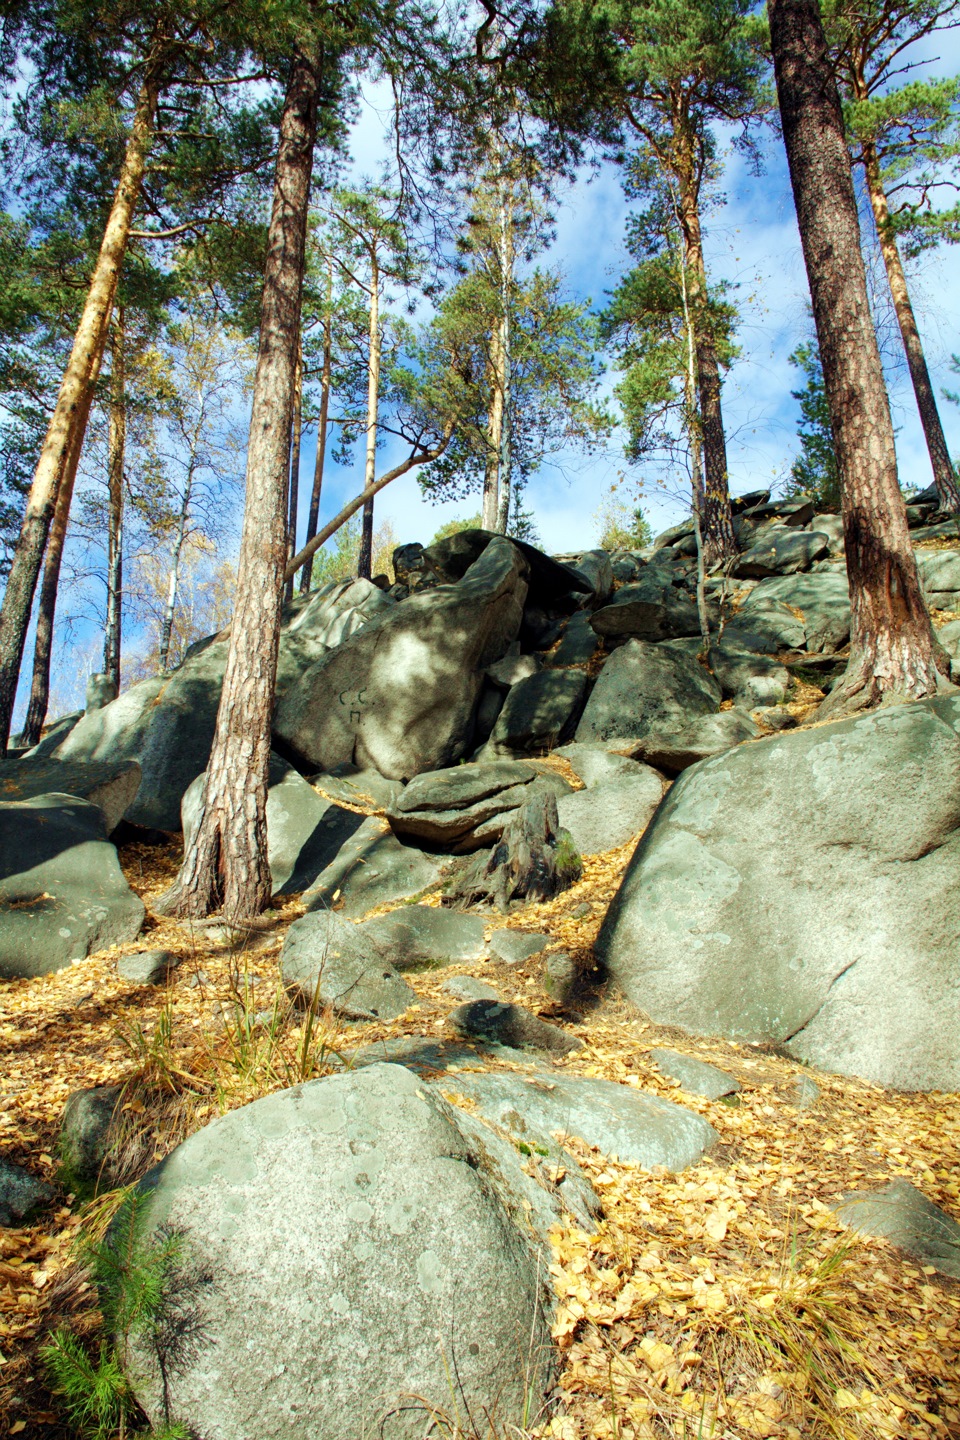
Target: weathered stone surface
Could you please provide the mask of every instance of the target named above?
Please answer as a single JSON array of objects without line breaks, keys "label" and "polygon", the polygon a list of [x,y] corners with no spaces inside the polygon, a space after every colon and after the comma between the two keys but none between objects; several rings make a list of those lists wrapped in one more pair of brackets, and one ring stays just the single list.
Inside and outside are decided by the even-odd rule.
[{"label": "weathered stone surface", "polygon": [[[398,1066],[374,1065],[272,1095],[216,1120],[182,1144],[149,1179],[146,1242],[164,1225],[182,1235],[184,1267],[213,1278],[194,1288],[200,1335],[188,1359],[168,1378],[170,1420],[218,1440],[337,1440],[342,1436],[381,1435],[387,1440],[419,1440],[431,1423],[425,1405],[461,1426],[496,1398],[497,1412],[507,1427],[525,1424],[529,1396],[539,1405],[551,1368],[551,1347],[534,1252],[512,1223],[494,1185],[484,1178],[483,1153],[456,1126],[452,1111],[412,1073]],[[142,1344],[130,1358],[138,1396],[152,1423],[163,1419],[163,1386],[154,1354]]]},{"label": "weathered stone surface", "polygon": [[69,795],[45,794],[20,802],[0,803],[0,976],[37,976],[61,969],[97,950],[136,939],[143,922],[144,906],[128,885],[119,866],[116,849],[107,841],[103,811],[98,806]]},{"label": "weathered stone surface", "polygon": [[[738,1039],[777,1040],[809,1063],[903,1089],[953,1090],[960,1086],[960,993],[955,985],[960,904],[955,878],[960,849],[960,698],[945,696],[814,729],[784,733],[714,758],[685,774],[671,790],[636,853],[599,934],[597,956],[633,1001],[658,1022]],[[810,895],[817,896],[816,923],[811,925]]]},{"label": "weathered stone surface", "polygon": [[428,968],[477,959],[485,953],[484,922],[478,917],[427,906],[405,906],[367,921],[360,927],[364,935],[369,937],[379,954],[398,970]]},{"label": "weathered stone surface", "polygon": [[321,871],[316,881],[303,895],[303,902],[309,910],[329,909],[335,906],[345,917],[358,917],[383,904],[407,899],[420,894],[436,883],[443,871],[442,858],[426,854],[410,845],[402,844],[380,816],[363,817],[355,814],[357,825],[343,842],[332,861]]},{"label": "weathered stone surface", "polygon": [[309,777],[309,782],[321,795],[337,804],[343,802],[349,805],[369,806],[373,808],[384,808],[392,803],[403,790],[402,782],[388,779],[371,769],[362,770],[353,766],[342,766],[334,774],[319,772]]},{"label": "weathered stone surface", "polygon": [[449,1015],[450,1024],[459,1034],[505,1045],[515,1049],[564,1054],[581,1049],[583,1042],[557,1026],[549,1024],[521,1006],[491,999],[477,999],[464,1004]]},{"label": "weathered stone surface", "polygon": [[762,578],[773,575],[790,574],[808,569],[812,562],[826,555],[830,545],[830,536],[816,532],[777,527],[765,534],[738,558],[734,568],[734,574],[745,577]]},{"label": "weathered stone surface", "polygon": [[136,761],[142,770],[140,789],[125,818],[144,827],[172,831],[180,829],[180,802],[190,782],[206,767],[213,738],[228,643],[215,638],[192,647],[181,666],[168,676],[148,679],[136,684],[103,708],[86,713],[56,750],[59,760],[109,762]]},{"label": "weathered stone surface", "polygon": [[521,964],[530,957],[543,951],[553,938],[548,934],[524,931],[511,928],[501,928],[493,931],[489,943],[489,950],[492,955],[507,964]]},{"label": "weathered stone surface", "polygon": [[94,1186],[103,1179],[107,1189],[110,1183],[108,1159],[116,1135],[123,1095],[123,1087],[114,1085],[93,1087],[74,1092],[68,1097],[61,1122],[59,1142],[61,1160],[67,1182],[83,1187]]},{"label": "weathered stone surface", "polygon": [[573,999],[578,989],[581,976],[574,958],[564,952],[553,952],[545,958],[542,979],[543,989],[549,998],[557,1004],[565,1005]]},{"label": "weathered stone surface", "polygon": [[679,1083],[688,1093],[701,1095],[712,1100],[739,1092],[741,1087],[736,1079],[714,1066],[674,1050],[657,1048],[650,1051],[650,1058],[665,1075]]},{"label": "weathered stone surface", "polygon": [[940,592],[960,592],[960,550],[917,551],[917,563],[924,591],[929,594]]},{"label": "weathered stone surface", "polygon": [[574,772],[587,788],[604,785],[623,777],[635,777],[648,773],[648,767],[628,757],[611,753],[594,745],[574,742],[558,749],[556,753],[567,761]]},{"label": "weathered stone surface", "polygon": [[592,618],[592,627],[598,635],[611,638],[632,637],[652,641],[699,634],[700,626],[696,603],[691,596],[670,583],[669,579],[651,565],[641,576],[640,580],[617,591],[612,603],[596,611]]},{"label": "weathered stone surface", "polygon": [[649,733],[634,743],[633,754],[649,764],[672,774],[679,773],[702,760],[716,755],[760,735],[759,728],[747,713],[740,710],[732,709],[715,715],[702,716],[674,730]]},{"label": "weathered stone surface", "polygon": [[820,571],[815,573],[779,576],[760,582],[744,603],[737,621],[745,625],[753,620],[755,609],[770,601],[777,601],[799,610],[802,615],[806,649],[812,652],[831,652],[842,648],[849,638],[850,620],[849,588],[844,572]]},{"label": "weathered stone surface", "polygon": [[495,987],[473,976],[454,976],[447,980],[442,987],[445,992],[465,1001],[482,1000],[490,1000],[499,1001],[501,997]]},{"label": "weathered stone surface", "polygon": [[517,649],[517,653],[508,655],[486,669],[486,676],[498,685],[508,688],[536,674],[542,666],[538,656],[519,653],[519,647],[510,647]]},{"label": "weathered stone surface", "polygon": [[51,793],[72,795],[97,805],[103,811],[107,835],[111,834],[135,799],[140,782],[140,766],[134,762],[122,761],[116,763],[69,761],[57,759],[32,758],[13,761],[0,761],[0,801],[20,801]]},{"label": "weathered stone surface", "polygon": [[0,1157],[0,1226],[5,1227],[19,1226],[29,1221],[35,1213],[52,1200],[54,1190],[46,1183],[36,1178],[26,1169]]},{"label": "weathered stone surface", "polygon": [[[591,587],[573,568],[551,558],[529,543],[514,539],[510,543],[521,553],[529,569],[529,600],[531,605],[548,607],[573,595],[587,593]],[[503,537],[496,533],[479,529],[459,532],[425,548],[421,562],[445,582],[458,582],[484,553],[491,543],[502,543]]]},{"label": "weathered stone surface", "polygon": [[511,760],[491,759],[418,775],[413,779],[389,809],[388,818],[394,832],[453,849],[473,849],[476,832],[496,819],[494,830],[485,829],[476,839],[476,844],[491,843],[502,832],[504,817],[524,803],[538,772],[531,765]]},{"label": "weathered stone surface", "polygon": [[584,552],[576,558],[573,568],[584,580],[589,588],[590,603],[594,605],[603,605],[612,593],[614,580],[611,557],[608,551],[600,549]]},{"label": "weathered stone surface", "polygon": [[155,985],[164,983],[180,963],[180,957],[169,951],[160,949],[135,953],[123,956],[117,961],[116,972],[119,977],[132,984],[143,985]]},{"label": "weathered stone surface", "polygon": [[516,683],[509,691],[484,752],[494,755],[541,751],[552,748],[574,728],[583,705],[588,681],[582,670],[549,668]]},{"label": "weathered stone surface", "polygon": [[799,1108],[809,1108],[816,1104],[820,1098],[821,1094],[820,1088],[812,1078],[806,1075],[799,1075],[794,1078],[793,1085],[793,1103]]},{"label": "weathered stone surface", "polygon": [[942,1274],[960,1279],[960,1225],[907,1181],[897,1178],[878,1190],[850,1193],[837,1210],[838,1217],[852,1229],[871,1237],[884,1238],[901,1248],[921,1265],[932,1267]]},{"label": "weathered stone surface", "polygon": [[806,631],[803,621],[783,602],[771,596],[756,593],[762,588],[758,586],[744,602],[741,610],[733,615],[723,634],[722,649],[728,652],[751,652],[755,655],[773,655],[783,650],[803,649],[806,644]]},{"label": "weathered stone surface", "polygon": [[717,1132],[700,1116],[673,1103],[614,1082],[577,1076],[556,1069],[530,1075],[504,1072],[466,1073],[457,1075],[456,1091],[476,1101],[480,1115],[524,1140],[547,1143],[555,1132],[578,1137],[605,1153],[650,1168],[661,1165],[675,1172],[697,1162],[718,1140]]},{"label": "weathered stone surface", "polygon": [[558,815],[561,825],[569,831],[579,853],[584,856],[600,853],[624,844],[646,828],[662,799],[663,784],[658,774],[650,768],[642,767],[638,775],[626,775],[563,797],[558,802]]},{"label": "weathered stone surface", "polygon": [[416,1000],[415,992],[380,954],[372,938],[359,927],[332,912],[321,911],[307,914],[293,923],[287,933],[281,953],[281,970],[285,987],[304,1005],[329,1005],[338,1013],[353,1020],[394,1019]]},{"label": "weathered stone surface", "polygon": [[83,716],[85,712],[79,711],[58,718],[49,725],[38,744],[26,750],[20,758],[36,759],[43,758],[56,752],[62,742]]},{"label": "weathered stone surface", "polygon": [[[321,795],[287,763],[274,753],[270,760],[266,814],[267,826],[267,849],[274,894],[302,892],[316,883],[319,876],[337,856],[343,844],[358,831],[363,817],[333,804]],[[204,779],[202,774],[190,784],[182,801],[181,818],[185,847],[189,844],[197,826]]]},{"label": "weathered stone surface", "polygon": [[389,778],[404,779],[454,763],[471,748],[473,716],[484,670],[502,656],[519,631],[526,592],[527,564],[515,545],[501,537],[491,542],[459,583],[416,594],[376,619],[306,669],[277,702],[274,731],[301,762],[329,771],[348,763],[370,766]]},{"label": "weathered stone surface", "polygon": [[598,652],[602,643],[591,623],[591,614],[586,611],[580,611],[570,617],[558,646],[545,657],[545,662],[549,667],[587,666]]},{"label": "weathered stone surface", "polygon": [[674,729],[696,716],[716,711],[723,696],[719,684],[702,666],[682,655],[639,640],[632,640],[616,650],[604,666],[586,706],[576,732],[576,742],[604,741],[624,737],[639,737],[653,732]]}]

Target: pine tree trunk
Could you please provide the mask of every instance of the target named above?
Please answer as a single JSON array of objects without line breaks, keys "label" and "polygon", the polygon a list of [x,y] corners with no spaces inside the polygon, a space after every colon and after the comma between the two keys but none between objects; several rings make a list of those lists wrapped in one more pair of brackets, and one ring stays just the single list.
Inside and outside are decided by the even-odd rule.
[{"label": "pine tree trunk", "polygon": [[122,606],[122,545],[126,422],[124,337],[124,319],[122,307],[118,309],[111,339],[111,388],[108,451],[108,544],[106,621],[104,651],[104,671],[119,693],[120,677]]},{"label": "pine tree trunk", "polygon": [[512,494],[512,352],[511,309],[514,265],[513,224],[512,204],[508,205],[501,182],[501,194],[499,210],[499,262],[501,297],[500,338],[502,413],[500,431],[500,448],[498,470],[498,486],[499,490],[496,529],[498,533],[505,534],[508,526]]},{"label": "pine tree trunk", "polygon": [[73,346],[35,472],[0,612],[0,751],[6,747],[32,605],[61,475],[67,474],[66,458],[75,447],[78,459],[89,408],[88,391],[98,373],[133,216],[139,198],[159,90],[159,71],[156,59],[151,59],[143,82],[119,180]]},{"label": "pine tree trunk", "polygon": [[846,557],[851,599],[851,645],[847,673],[820,710],[824,714],[867,708],[888,695],[919,699],[938,690],[938,665],[947,663],[934,641],[909,538],[903,498],[898,483],[893,430],[876,337],[869,309],[857,210],[839,97],[816,0],[769,0],[771,39],[783,131],[812,301],[840,475]]},{"label": "pine tree trunk", "polygon": [[891,223],[876,147],[868,141],[862,148],[865,174],[880,245],[930,459],[941,508],[949,513],[960,514],[960,489],[950,457],[908,289],[902,262]]},{"label": "pine tree trunk", "polygon": [[[330,259],[328,267],[328,284],[327,307],[323,330],[323,355],[316,455],[307,526],[304,544],[307,547],[317,532],[327,440],[328,417],[332,375],[332,299],[333,265]],[[309,593],[312,579],[313,556],[312,553],[301,573],[300,594],[305,595]]]},{"label": "pine tree trunk", "polygon": [[[369,489],[376,477],[376,452],[379,400],[381,345],[379,314],[379,271],[376,246],[374,241],[371,246],[369,355],[368,360],[368,395],[365,464],[363,490]],[[358,577],[371,579],[374,512],[374,501],[372,497],[363,506],[361,538],[358,562]]]},{"label": "pine tree trunk", "polygon": [[684,239],[686,269],[690,277],[689,301],[694,337],[704,480],[701,520],[706,564],[711,566],[730,562],[738,553],[732,522],[724,428],[722,416],[720,367],[707,316],[707,284],[702,244],[702,233],[697,197],[688,184],[681,195],[680,218]]},{"label": "pine tree trunk", "polygon": [[34,746],[39,742],[48,711],[52,647],[61,565],[72,497],[72,486],[61,485],[49,532],[37,608],[31,693],[20,740],[23,746]]},{"label": "pine tree trunk", "polygon": [[163,913],[202,916],[221,904],[228,923],[252,917],[270,904],[271,884],[266,841],[266,800],[286,550],[286,483],[300,321],[310,184],[316,135],[320,69],[299,52],[294,56],[283,109],[264,277],[258,361],[255,379],[246,476],[246,498],[235,607],[216,731],[201,798],[199,822],[174,886],[160,901]]},{"label": "pine tree trunk", "polygon": [[[287,561],[291,560],[296,552],[296,534],[299,503],[299,477],[302,430],[302,397],[303,381],[302,348],[298,346],[296,371],[289,487],[287,554]],[[293,599],[293,576],[285,586],[285,599],[288,604]]]}]

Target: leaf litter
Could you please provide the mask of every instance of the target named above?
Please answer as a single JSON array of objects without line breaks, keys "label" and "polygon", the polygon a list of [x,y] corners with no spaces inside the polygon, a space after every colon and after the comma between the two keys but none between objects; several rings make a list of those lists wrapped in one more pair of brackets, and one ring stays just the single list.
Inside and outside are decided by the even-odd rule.
[{"label": "leaf litter", "polygon": [[[771,1440],[960,1439],[960,1284],[921,1268],[887,1243],[850,1235],[833,1215],[843,1194],[903,1177],[954,1216],[960,1215],[960,1095],[891,1093],[866,1082],[812,1072],[771,1048],[700,1039],[648,1023],[614,997],[576,1017],[550,1001],[541,986],[543,955],[513,967],[493,959],[407,975],[418,999],[397,1022],[344,1026],[329,1012],[313,1016],[291,1008],[279,982],[279,955],[284,932],[304,910],[294,898],[273,911],[267,929],[216,941],[209,932],[150,915],[149,907],[177,872],[179,846],[127,846],[120,852],[125,873],[148,907],[148,925],[136,945],[108,950],[50,976],[6,983],[0,989],[0,1044],[4,1045],[0,1154],[56,1186],[58,1125],[69,1093],[93,1085],[124,1083],[125,1184],[216,1115],[291,1083],[329,1073],[337,1056],[379,1039],[445,1031],[455,1000],[442,989],[451,975],[473,974],[494,982],[502,996],[574,1028],[585,1047],[555,1063],[560,1068],[661,1094],[705,1115],[722,1137],[716,1152],[680,1175],[647,1171],[563,1137],[602,1198],[604,1217],[592,1234],[566,1222],[551,1232],[554,1331],[561,1359],[553,1405],[528,1435],[534,1440]],[[61,1188],[58,1204],[31,1227],[0,1229],[0,1429],[11,1435],[68,1440],[38,1361],[39,1345],[61,1323],[94,1337],[100,1321],[92,1288],[75,1261],[77,1235],[106,1219],[117,1193],[83,1205]],[[561,896],[491,922],[542,931],[588,971],[597,930],[636,840],[604,855],[584,857],[583,878]],[[732,1103],[689,1095],[657,1069],[648,1052],[664,1043],[723,1068],[743,1087]],[[119,954],[162,945],[181,960],[165,987],[133,988],[114,973]],[[821,1097],[809,1108],[798,1107],[797,1080],[815,1074]]]}]

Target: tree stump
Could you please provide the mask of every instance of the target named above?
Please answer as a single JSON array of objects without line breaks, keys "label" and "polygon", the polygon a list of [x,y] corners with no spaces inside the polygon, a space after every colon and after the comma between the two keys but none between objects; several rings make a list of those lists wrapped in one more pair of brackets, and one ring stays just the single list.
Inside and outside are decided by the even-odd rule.
[{"label": "tree stump", "polygon": [[559,826],[556,798],[551,794],[537,794],[524,804],[504,831],[501,839],[488,854],[481,855],[461,876],[453,892],[453,899],[460,907],[487,904],[505,912],[513,901],[537,902],[549,899],[575,882],[582,873],[581,861],[569,832]]}]

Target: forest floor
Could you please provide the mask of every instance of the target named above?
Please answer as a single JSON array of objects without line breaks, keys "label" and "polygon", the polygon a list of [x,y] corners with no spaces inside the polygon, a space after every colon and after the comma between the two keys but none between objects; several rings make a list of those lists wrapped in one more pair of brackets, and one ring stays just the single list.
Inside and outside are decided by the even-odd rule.
[{"label": "forest floor", "polygon": [[[264,1093],[326,1073],[332,1055],[390,1035],[443,1033],[456,1000],[441,989],[451,974],[471,973],[493,983],[502,995],[576,1031],[585,1047],[557,1063],[572,1073],[604,1077],[679,1101],[706,1116],[722,1137],[720,1146],[697,1166],[677,1175],[651,1172],[573,1143],[602,1200],[606,1217],[592,1235],[570,1225],[554,1231],[552,1278],[559,1298],[554,1330],[562,1361],[554,1404],[529,1433],[541,1440],[632,1440],[636,1437],[838,1437],[951,1437],[960,1440],[960,1284],[920,1269],[884,1242],[853,1237],[833,1216],[843,1194],[903,1176],[953,1215],[960,1216],[960,1095],[891,1093],[869,1083],[817,1073],[767,1049],[691,1037],[650,1024],[611,997],[577,1016],[553,1006],[540,986],[541,956],[518,968],[491,959],[407,976],[419,999],[396,1023],[342,1027],[328,1014],[311,1028],[287,1005],[280,981],[279,956],[285,930],[303,909],[295,900],[273,912],[266,930],[240,942],[151,916],[150,905],[176,873],[180,849],[127,846],[120,852],[125,873],[148,907],[147,929],[128,951],[164,947],[183,957],[166,987],[136,988],[117,978],[115,948],[45,978],[7,983],[0,990],[0,1043],[3,1053],[0,1153],[56,1184],[59,1122],[68,1093],[82,1087],[128,1081],[126,1175],[130,1180],[201,1124]],[[76,1241],[95,1212],[62,1190],[60,1206],[31,1228],[0,1230],[0,1434],[62,1440],[70,1434],[45,1383],[39,1346],[57,1325],[68,1324],[95,1342],[99,1320],[93,1289],[76,1262]],[[491,922],[548,931],[558,948],[585,959],[634,846],[633,841],[616,851],[586,859],[583,878],[559,898]],[[680,1092],[649,1060],[650,1049],[665,1043],[720,1066],[743,1086],[739,1096],[713,1102]],[[821,1096],[809,1109],[797,1106],[796,1080],[814,1076]],[[254,1011],[268,1018],[252,1031],[242,1019]]]}]

